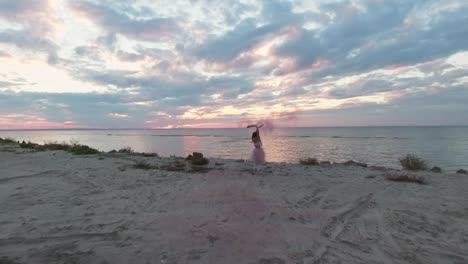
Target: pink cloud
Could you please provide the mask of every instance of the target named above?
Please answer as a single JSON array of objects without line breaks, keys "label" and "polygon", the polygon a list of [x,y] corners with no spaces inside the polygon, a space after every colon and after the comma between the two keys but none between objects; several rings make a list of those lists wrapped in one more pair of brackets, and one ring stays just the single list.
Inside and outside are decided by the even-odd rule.
[{"label": "pink cloud", "polygon": [[45,118],[37,115],[31,114],[21,114],[14,113],[10,114],[0,115],[0,128],[3,129],[60,129],[83,128],[90,128],[89,126],[77,125],[76,121],[55,122],[49,121]]},{"label": "pink cloud", "polygon": [[55,31],[58,21],[54,14],[54,9],[49,0],[39,1],[30,1],[25,0],[21,1],[13,1],[5,8],[0,10],[0,15],[3,15],[10,19],[18,22],[28,29],[30,34],[34,34],[38,36],[51,33]]},{"label": "pink cloud", "polygon": [[241,70],[249,69],[254,64],[260,62],[265,62],[269,61],[270,65],[268,67],[272,69],[278,67],[282,67],[294,69],[296,68],[294,59],[290,58],[281,58],[274,55],[274,50],[277,44],[283,41],[299,37],[301,33],[300,27],[296,26],[290,26],[281,31],[274,37],[261,41],[250,48],[242,52],[233,59],[228,61],[219,61],[203,60],[199,62],[203,68],[209,71],[218,72]]}]

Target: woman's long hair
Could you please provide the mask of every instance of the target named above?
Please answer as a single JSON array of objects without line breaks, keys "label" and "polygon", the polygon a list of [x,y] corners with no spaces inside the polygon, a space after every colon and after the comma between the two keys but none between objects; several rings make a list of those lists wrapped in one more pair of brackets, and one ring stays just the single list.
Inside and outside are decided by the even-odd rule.
[{"label": "woman's long hair", "polygon": [[259,136],[257,131],[256,131],[252,133],[252,139],[256,138],[260,137]]}]

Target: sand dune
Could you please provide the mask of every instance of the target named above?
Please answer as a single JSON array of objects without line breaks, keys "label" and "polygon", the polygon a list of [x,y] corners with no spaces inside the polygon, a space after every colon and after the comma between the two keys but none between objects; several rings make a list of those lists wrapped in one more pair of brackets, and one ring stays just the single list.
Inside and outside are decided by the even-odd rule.
[{"label": "sand dune", "polygon": [[[468,175],[452,174],[418,173],[426,178],[427,185],[386,180],[382,171],[354,166],[304,166],[297,164],[274,163],[265,165],[258,174],[253,174],[251,165],[245,162],[210,159],[209,170],[193,170],[185,161],[174,158],[141,157],[124,154],[105,154],[77,156],[61,151],[31,152],[12,145],[0,145],[0,263],[262,263],[468,263]],[[160,169],[138,170],[132,166],[140,160]]]}]

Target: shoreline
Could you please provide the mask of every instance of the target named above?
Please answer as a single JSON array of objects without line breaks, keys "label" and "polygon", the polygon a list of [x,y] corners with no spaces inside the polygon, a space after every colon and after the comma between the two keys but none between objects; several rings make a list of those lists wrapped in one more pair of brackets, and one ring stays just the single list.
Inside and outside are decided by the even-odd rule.
[{"label": "shoreline", "polygon": [[[128,154],[138,156],[145,156],[147,155],[153,157],[155,156],[163,158],[172,158],[185,159],[186,157],[172,155],[168,156],[159,156],[159,154],[155,152],[135,152],[129,147],[124,148],[117,150],[115,149],[105,152],[87,145],[83,145],[78,142],[74,143],[72,139],[69,143],[65,142],[59,143],[57,141],[50,143],[40,144],[28,141],[29,142],[21,141],[23,142],[8,138],[4,139],[0,137],[0,144],[14,144],[18,145],[22,148],[28,149],[34,149],[34,147],[44,147],[46,148],[38,149],[35,151],[58,150],[56,146],[60,148],[64,146],[71,147],[74,145],[84,147],[95,152],[89,153],[74,153],[79,155],[94,154]],[[382,171],[386,170],[395,171],[393,170],[404,171],[406,170],[403,168],[389,167],[377,165],[368,165],[367,162],[362,162],[351,160],[337,162],[326,160],[318,160],[319,165],[332,166],[340,165],[351,166],[359,166]],[[298,159],[296,162],[284,161],[266,161],[266,164],[272,164],[276,163],[283,164],[300,164],[303,159],[309,159],[315,157],[305,157],[302,159]],[[429,167],[423,171],[430,171],[437,168],[449,173],[458,173],[461,171],[466,171],[464,167],[460,168],[453,168],[453,171],[447,171],[437,166],[433,166],[432,169]],[[239,159],[207,157],[210,160],[219,160],[252,162],[248,159]],[[50,145],[58,145],[51,148],[45,147],[45,146]]]},{"label": "shoreline", "polygon": [[387,171],[357,166],[334,165],[306,166],[297,163],[266,163],[257,175],[249,162],[211,158],[208,166],[193,166],[183,158],[169,157],[147,157],[131,154],[113,154],[75,155],[61,150],[33,151],[20,147],[16,144],[0,144],[0,210],[7,213],[0,214],[0,260],[9,263],[189,263],[393,263],[466,263],[468,259],[468,195],[465,189],[468,184],[468,175],[452,173],[435,173],[428,171],[410,173],[425,179],[425,183],[391,181],[386,176]]}]

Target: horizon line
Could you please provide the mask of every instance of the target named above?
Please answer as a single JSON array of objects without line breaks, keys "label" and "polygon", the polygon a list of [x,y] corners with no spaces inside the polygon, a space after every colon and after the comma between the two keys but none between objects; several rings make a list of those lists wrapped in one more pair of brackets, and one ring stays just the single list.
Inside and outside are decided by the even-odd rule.
[{"label": "horizon line", "polygon": [[[207,127],[203,128],[197,127],[189,128],[185,127],[180,127],[178,128],[22,128],[0,129],[0,131],[33,131],[56,130],[193,130],[216,129],[247,129],[243,127]],[[376,128],[399,127],[468,127],[468,125],[355,125],[353,126],[286,126],[276,127],[273,129],[303,128]]]}]

